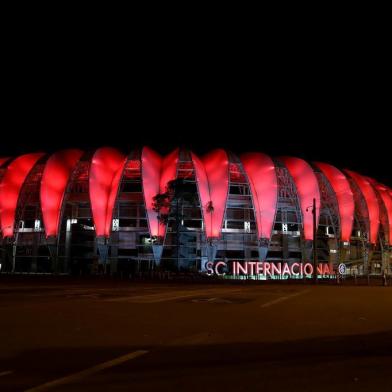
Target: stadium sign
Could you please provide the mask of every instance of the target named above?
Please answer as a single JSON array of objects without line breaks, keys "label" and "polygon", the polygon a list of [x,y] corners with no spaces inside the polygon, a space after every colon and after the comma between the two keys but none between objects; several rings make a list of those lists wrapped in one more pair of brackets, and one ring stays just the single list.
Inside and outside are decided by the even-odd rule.
[{"label": "stadium sign", "polygon": [[345,264],[344,263],[340,263],[342,264],[339,264],[338,269],[339,274],[341,275],[345,275],[347,272],[347,268]]},{"label": "stadium sign", "polygon": [[[314,268],[312,264],[308,262],[304,263],[294,262],[296,263],[279,262],[275,263],[267,262],[245,261],[245,262],[234,261],[230,264],[220,261],[215,263],[211,262],[207,262],[206,265],[207,275],[223,276],[227,274],[237,277],[242,276],[252,276],[261,275],[267,277],[273,278],[278,276],[281,277],[295,278],[302,277],[309,277],[313,276]],[[318,275],[327,276],[336,275],[331,264],[320,263],[317,268]]]}]

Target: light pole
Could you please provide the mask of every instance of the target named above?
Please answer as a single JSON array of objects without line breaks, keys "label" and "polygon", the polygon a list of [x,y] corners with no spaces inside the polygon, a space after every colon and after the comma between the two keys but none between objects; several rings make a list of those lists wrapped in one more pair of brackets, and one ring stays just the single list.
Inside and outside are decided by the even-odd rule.
[{"label": "light pole", "polygon": [[[318,283],[318,270],[317,249],[317,221],[316,200],[317,199],[313,198],[313,203],[311,207],[312,208],[313,224],[313,245],[312,249],[313,261],[313,279],[314,283]],[[308,211],[309,207],[305,210]]]},{"label": "light pole", "polygon": [[318,279],[318,270],[317,249],[317,233],[316,204],[316,200],[314,197],[313,199],[312,213],[313,215],[313,257],[314,277],[314,283],[317,283]]}]

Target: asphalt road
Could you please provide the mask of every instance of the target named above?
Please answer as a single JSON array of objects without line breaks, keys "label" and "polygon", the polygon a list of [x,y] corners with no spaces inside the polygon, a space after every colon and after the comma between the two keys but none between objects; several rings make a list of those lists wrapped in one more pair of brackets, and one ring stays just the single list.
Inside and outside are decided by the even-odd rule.
[{"label": "asphalt road", "polygon": [[20,281],[0,282],[0,391],[186,391],[392,391],[392,287],[352,287],[299,285],[228,285],[143,283]]}]

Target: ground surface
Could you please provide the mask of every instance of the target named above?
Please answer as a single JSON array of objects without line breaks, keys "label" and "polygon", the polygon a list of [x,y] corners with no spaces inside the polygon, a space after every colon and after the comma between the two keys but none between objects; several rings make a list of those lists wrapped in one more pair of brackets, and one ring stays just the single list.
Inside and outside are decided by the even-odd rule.
[{"label": "ground surface", "polygon": [[68,391],[233,391],[392,391],[392,287],[355,287],[296,285],[209,285],[140,283],[24,281],[0,281],[0,391],[43,390]]}]

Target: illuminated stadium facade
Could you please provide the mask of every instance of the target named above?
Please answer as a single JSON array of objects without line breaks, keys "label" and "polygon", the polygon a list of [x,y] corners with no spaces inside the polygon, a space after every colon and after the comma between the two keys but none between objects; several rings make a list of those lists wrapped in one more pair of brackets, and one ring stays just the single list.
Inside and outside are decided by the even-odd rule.
[{"label": "illuminated stadium facade", "polygon": [[392,190],[376,181],[349,170],[340,170],[326,163],[309,163],[299,158],[287,157],[271,158],[263,153],[249,153],[238,156],[218,148],[201,158],[187,150],[178,149],[163,157],[147,147],[134,151],[127,156],[116,149],[105,147],[89,153],[73,149],[48,155],[41,153],[28,154],[12,159],[0,159],[0,174],[1,272],[24,272],[92,274],[105,270],[112,274],[132,274],[149,270],[204,272],[206,262],[263,261],[292,264],[311,260],[313,244],[313,202],[317,227],[317,258],[319,263],[346,264],[349,274],[392,274]]}]

